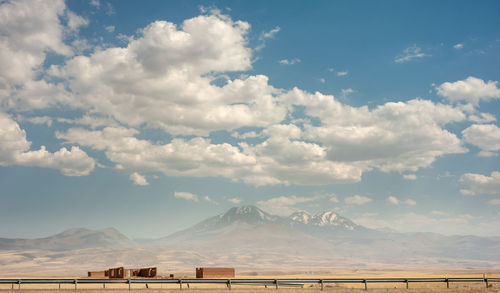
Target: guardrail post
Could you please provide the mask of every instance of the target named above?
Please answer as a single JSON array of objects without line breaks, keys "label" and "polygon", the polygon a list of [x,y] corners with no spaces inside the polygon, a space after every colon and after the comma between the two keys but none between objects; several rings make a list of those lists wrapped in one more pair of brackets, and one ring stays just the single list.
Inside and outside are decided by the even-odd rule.
[{"label": "guardrail post", "polygon": [[58,283],[58,290],[61,290],[61,283]]},{"label": "guardrail post", "polygon": [[489,288],[488,279],[486,278],[484,279],[486,286],[486,288]]},{"label": "guardrail post", "polygon": [[321,279],[320,281],[321,285],[321,289],[323,292],[324,288],[324,280]]},{"label": "guardrail post", "polygon": [[179,285],[180,285],[179,289],[182,290],[182,281],[183,280],[179,279]]},{"label": "guardrail post", "polygon": [[20,292],[21,288],[21,280],[18,280],[18,289]]},{"label": "guardrail post", "polygon": [[129,277],[128,282],[128,289],[130,292],[131,288],[131,280]]},{"label": "guardrail post", "polygon": [[231,286],[231,279],[228,279],[227,284],[228,289],[231,290],[232,289]]},{"label": "guardrail post", "polygon": [[106,283],[103,283],[103,289],[107,288],[106,287]]},{"label": "guardrail post", "polygon": [[447,285],[447,289],[449,289],[449,280],[447,277],[446,281]]},{"label": "guardrail post", "polygon": [[279,289],[279,283],[277,279],[276,278],[275,283],[276,290]]},{"label": "guardrail post", "polygon": [[409,289],[409,281],[407,278],[405,281],[406,285],[406,289]]},{"label": "guardrail post", "polygon": [[77,281],[78,280],[74,279],[74,289],[76,292],[77,288]]},{"label": "guardrail post", "polygon": [[369,289],[367,287],[367,283],[368,283],[366,279],[364,279],[365,289],[365,290]]}]

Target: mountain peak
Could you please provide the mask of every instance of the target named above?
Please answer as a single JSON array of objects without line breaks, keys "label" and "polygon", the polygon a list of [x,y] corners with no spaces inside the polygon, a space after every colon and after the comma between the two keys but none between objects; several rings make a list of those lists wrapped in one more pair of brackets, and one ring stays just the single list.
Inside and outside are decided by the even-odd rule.
[{"label": "mountain peak", "polygon": [[293,213],[288,217],[291,221],[300,223],[304,224],[308,224],[310,219],[311,219],[311,215],[305,211],[297,211]]},{"label": "mountain peak", "polygon": [[220,221],[222,223],[240,222],[244,222],[250,224],[262,224],[266,223],[273,222],[278,218],[263,211],[257,207],[252,205],[245,205],[247,206],[234,207],[229,210],[221,216]]},{"label": "mountain peak", "polygon": [[339,228],[347,230],[353,230],[359,227],[355,223],[348,219],[341,216],[333,211],[326,211],[317,213],[312,216],[308,213],[304,211],[298,211],[293,213],[287,218],[292,225],[302,225],[322,227],[332,227]]}]

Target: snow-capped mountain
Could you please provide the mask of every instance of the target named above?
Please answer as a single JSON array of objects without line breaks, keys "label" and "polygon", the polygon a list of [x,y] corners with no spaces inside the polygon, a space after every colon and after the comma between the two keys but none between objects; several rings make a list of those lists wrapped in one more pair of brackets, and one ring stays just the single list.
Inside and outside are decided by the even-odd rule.
[{"label": "snow-capped mountain", "polygon": [[318,228],[318,227],[348,231],[353,231],[362,227],[347,218],[343,217],[336,213],[332,211],[328,211],[320,212],[314,215],[310,215],[310,214],[304,211],[299,211],[290,215],[287,220],[290,226],[295,227],[301,228],[312,227]]},{"label": "snow-capped mountain", "polygon": [[299,223],[307,225],[309,222],[311,218],[311,215],[308,213],[304,211],[298,211],[293,213],[288,217],[288,218],[291,223]]}]

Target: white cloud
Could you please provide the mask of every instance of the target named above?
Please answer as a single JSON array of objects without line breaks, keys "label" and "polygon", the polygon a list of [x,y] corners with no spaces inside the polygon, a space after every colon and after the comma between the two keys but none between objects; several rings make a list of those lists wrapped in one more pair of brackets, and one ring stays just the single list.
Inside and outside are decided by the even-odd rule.
[{"label": "white cloud", "polygon": [[348,73],[348,71],[340,71],[335,74],[338,76],[346,76]]},{"label": "white cloud", "polygon": [[420,48],[415,45],[414,45],[410,47],[409,47],[404,50],[402,54],[398,55],[395,59],[394,62],[399,63],[404,63],[415,59],[419,59],[430,56],[430,55],[423,53],[421,48]]},{"label": "white cloud", "polygon": [[319,81],[324,84],[326,81],[324,78],[320,78]]},{"label": "white cloud", "polygon": [[410,206],[414,206],[416,205],[416,201],[415,201],[411,199],[408,199],[404,201],[404,203]]},{"label": "white cloud", "polygon": [[231,133],[231,136],[244,140],[250,138],[255,138],[260,137],[263,135],[260,133],[255,132],[257,131],[252,131],[241,133],[241,134],[235,131]]},{"label": "white cloud", "polygon": [[[462,131],[464,141],[470,144],[474,145],[478,147],[483,151],[487,152],[500,151],[500,128],[493,124],[475,124]],[[488,155],[492,155],[491,153]]]},{"label": "white cloud", "polygon": [[149,185],[145,177],[140,174],[136,172],[135,172],[131,174],[129,178],[132,180],[135,185],[145,186]]},{"label": "white cloud", "polygon": [[464,120],[466,116],[462,111],[449,105],[437,104],[424,100],[412,100],[407,102],[389,103],[377,107],[371,110],[367,107],[353,107],[341,104],[332,97],[320,93],[310,94],[295,88],[284,96],[288,103],[305,106],[307,115],[317,118],[323,123],[319,126],[305,125],[303,137],[312,141],[320,141],[325,153],[325,157],[332,161],[345,163],[349,166],[354,167],[360,172],[376,167],[383,171],[415,171],[422,167],[430,166],[437,157],[449,153],[463,153],[467,151],[456,136],[442,127],[448,123]]},{"label": "white cloud", "polygon": [[345,98],[349,95],[355,92],[356,91],[350,88],[346,88],[348,89],[342,89],[341,91],[341,95],[344,99]]},{"label": "white cloud", "polygon": [[500,90],[497,85],[498,81],[485,81],[479,78],[470,76],[465,79],[454,82],[445,82],[436,88],[439,95],[444,97],[453,102],[463,101],[477,105],[481,101],[486,101],[500,98]]},{"label": "white cloud", "polygon": [[393,196],[389,196],[388,198],[387,196],[386,202],[393,205],[399,205],[400,202],[399,199]]},{"label": "white cloud", "polygon": [[300,208],[295,206],[298,204],[314,201],[318,199],[318,196],[312,197],[298,197],[294,195],[290,196],[283,196],[272,198],[268,200],[264,201],[258,201],[257,204],[258,207],[270,213],[283,216],[287,216],[291,214],[296,211],[300,210]]},{"label": "white cloud", "polygon": [[240,204],[242,201],[242,199],[234,197],[232,198],[227,199],[228,201],[229,202],[235,204]]},{"label": "white cloud", "polygon": [[371,198],[359,195],[353,195],[355,196],[347,197],[343,200],[347,204],[360,205],[365,204],[372,201],[372,199]]},{"label": "white cloud", "polygon": [[214,200],[207,195],[203,197],[204,200],[215,205],[219,205],[219,203]]},{"label": "white cloud", "polygon": [[89,4],[92,6],[99,8],[100,6],[100,1],[98,0],[91,0]]},{"label": "white cloud", "polygon": [[453,48],[459,50],[457,49],[462,49],[464,46],[464,44],[462,43],[458,43],[454,45]]},{"label": "white cloud", "polygon": [[79,29],[79,28],[83,26],[87,26],[89,22],[88,20],[70,11],[67,11],[66,14],[67,20],[68,18],[67,24],[68,28],[73,31],[75,31]]},{"label": "white cloud", "polygon": [[260,38],[263,39],[275,38],[273,37],[280,31],[280,27],[278,26],[276,26],[276,27],[267,32],[263,32]]},{"label": "white cloud", "polygon": [[[63,0],[49,0],[45,1],[25,0],[0,2],[0,61],[0,103],[3,109],[28,110],[41,109],[60,104],[69,104],[73,99],[62,83],[58,84],[50,83],[43,66],[48,53],[69,57],[80,50],[85,41],[77,37],[73,42],[77,47],[73,48],[65,43],[65,39],[74,36],[79,28],[88,24],[88,20],[68,10]],[[64,19],[65,23],[60,22]]]},{"label": "white cloud", "polygon": [[198,196],[195,194],[188,192],[174,192],[174,197],[176,198],[198,202]]},{"label": "white cloud", "polygon": [[403,177],[404,179],[409,180],[416,180],[417,178],[418,177],[414,174],[404,174]]},{"label": "white cloud", "polygon": [[[55,118],[47,121],[85,126],[89,128],[70,128],[56,133],[57,138],[104,152],[107,158],[129,174],[158,170],[169,176],[216,176],[255,185],[283,184],[306,185],[358,182],[364,172],[376,169],[403,172],[429,167],[439,156],[467,152],[456,135],[446,130],[446,124],[466,120],[467,110],[458,106],[438,104],[423,100],[384,104],[371,109],[365,106],[353,107],[341,103],[332,96],[306,92],[296,88],[291,90],[278,89],[268,84],[268,76],[260,75],[219,79],[231,72],[251,70],[252,51],[248,46],[247,35],[250,25],[230,18],[217,12],[188,19],[178,26],[166,21],[156,21],[143,29],[123,46],[97,49],[85,56],[70,57],[73,52],[62,40],[62,32],[70,30],[59,23],[59,17],[71,17],[63,2],[51,1],[49,17],[41,17],[29,9],[34,22],[48,22],[39,26],[51,32],[49,41],[41,31],[33,28],[18,36],[10,14],[10,2],[0,8],[7,17],[2,19],[9,38],[3,43],[13,52],[17,41],[35,57],[18,79],[0,75],[12,89],[7,96],[0,95],[1,103],[11,109],[45,109],[57,105],[70,107],[83,112],[82,118]],[[33,76],[49,50],[70,58],[64,64],[50,67],[50,76],[33,82]],[[150,128],[159,129],[173,135],[172,141],[163,144],[137,138],[142,130]],[[215,143],[206,137],[213,131],[226,131],[241,140],[258,137],[257,142]],[[306,118],[287,120],[297,108],[303,107]],[[25,38],[39,35],[44,40],[38,44],[28,42]],[[81,18],[74,16],[73,29],[84,24]],[[277,28],[269,32],[263,37],[271,37],[277,32]],[[53,76],[62,81],[57,84],[49,83]]]},{"label": "white cloud", "polygon": [[463,174],[459,181],[466,186],[468,187],[459,191],[465,195],[490,194],[494,195],[496,194],[500,194],[500,172],[493,171],[490,176],[486,175],[470,173]]},{"label": "white cloud", "polygon": [[111,26],[107,26],[106,25],[105,30],[111,33],[115,31],[115,26],[109,25]]},{"label": "white cloud", "polygon": [[[77,96],[82,108],[92,109],[93,113],[99,113],[110,116],[123,124],[135,127],[146,124],[148,127],[161,128],[173,134],[193,135],[207,135],[212,131],[224,129],[231,130],[246,126],[262,127],[283,120],[286,114],[286,109],[278,103],[275,97],[279,92],[268,84],[268,78],[262,75],[250,76],[244,79],[227,80],[225,85],[219,86],[211,83],[218,78],[216,73],[247,70],[251,68],[251,51],[247,46],[246,35],[250,24],[240,21],[232,21],[229,17],[217,14],[200,16],[187,20],[178,28],[175,24],[164,21],[156,21],[140,31],[140,37],[131,39],[126,47],[115,47],[97,51],[89,56],[79,56],[67,61],[65,66],[53,66],[50,73],[57,77],[67,79],[72,92]],[[169,115],[165,115],[165,109],[169,109]]]},{"label": "white cloud", "polygon": [[71,147],[71,149],[62,148],[53,153],[46,150],[45,146],[41,146],[39,150],[29,150],[31,143],[27,140],[25,131],[13,120],[5,113],[0,112],[0,145],[0,166],[16,165],[37,167],[59,169],[62,174],[68,176],[82,176],[87,175],[95,168],[95,162],[92,158],[88,157],[86,153],[76,146]]},{"label": "white cloud", "polygon": [[282,65],[293,65],[301,62],[302,61],[298,58],[294,58],[292,59],[283,59],[278,62]]}]

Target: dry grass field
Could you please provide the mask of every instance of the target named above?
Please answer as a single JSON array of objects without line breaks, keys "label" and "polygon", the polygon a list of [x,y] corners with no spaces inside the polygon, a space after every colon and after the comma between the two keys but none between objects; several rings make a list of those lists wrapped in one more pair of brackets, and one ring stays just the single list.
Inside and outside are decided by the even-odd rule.
[{"label": "dry grass field", "polygon": [[[440,278],[444,277],[481,278],[484,274],[490,278],[500,278],[500,271],[458,270],[437,271],[429,269],[410,271],[398,270],[390,271],[386,270],[382,271],[370,270],[371,271],[349,270],[320,271],[312,272],[255,272],[238,274],[236,278],[261,279],[295,279],[312,278],[316,279],[327,278],[406,278],[431,277]],[[432,293],[441,292],[500,292],[500,283],[492,283],[487,290],[485,283],[451,283],[450,288],[446,288],[446,283],[410,283],[410,288],[406,290],[406,284],[400,283],[382,283],[378,284],[368,283],[368,292],[428,292]],[[78,288],[90,293],[105,292],[136,293],[141,292],[179,292],[179,284],[148,284],[148,291],[145,284],[132,284],[129,292],[127,284],[107,284],[105,288],[114,290],[104,291],[102,285],[92,284],[79,284]],[[233,285],[232,291],[249,293],[254,292],[288,292],[292,293],[309,292],[320,292],[320,284],[305,284],[304,288],[293,288],[281,287],[277,291],[274,286],[263,287],[265,286]],[[58,285],[51,284],[43,285],[31,285],[25,284],[21,286],[23,292],[63,292],[74,291],[74,285],[68,284],[61,285],[60,290]],[[189,287],[184,283],[182,292],[212,292],[216,293],[229,291],[225,285],[200,284],[191,284]],[[363,284],[325,284],[323,292],[366,292]],[[14,292],[18,291],[17,285],[0,285],[1,290]],[[193,278],[188,272],[176,274],[176,277]],[[37,276],[24,276],[21,278],[34,278]],[[66,276],[61,278],[70,278]]]}]

